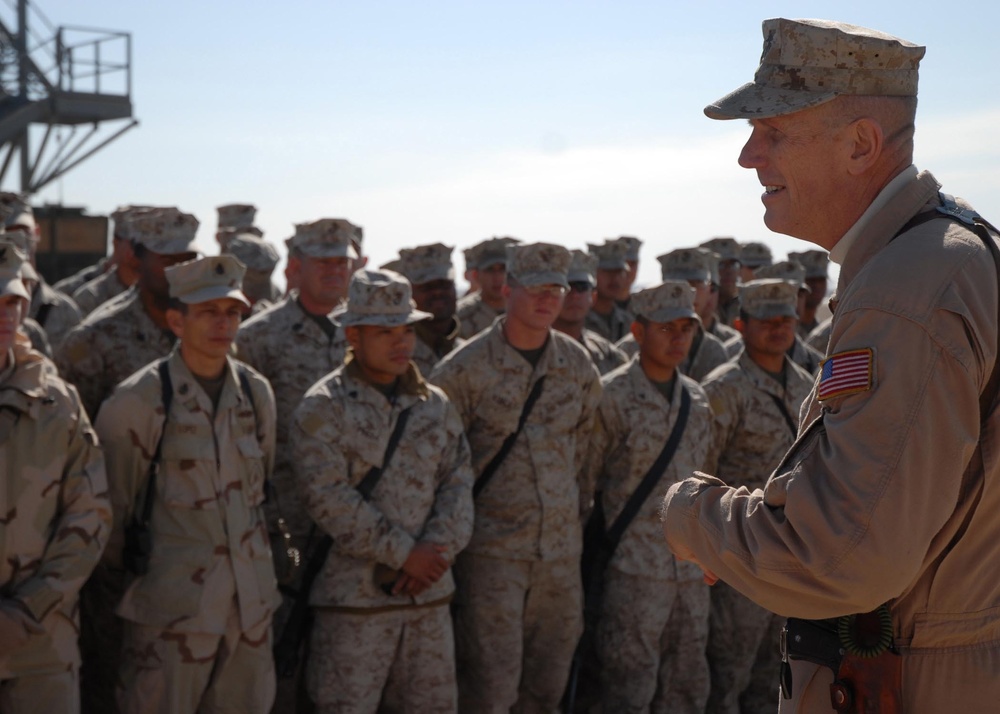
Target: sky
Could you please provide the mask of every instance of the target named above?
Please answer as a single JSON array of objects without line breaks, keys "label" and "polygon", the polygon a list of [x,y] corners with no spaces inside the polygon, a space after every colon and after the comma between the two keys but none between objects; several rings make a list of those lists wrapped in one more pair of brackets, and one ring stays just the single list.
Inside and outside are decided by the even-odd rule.
[{"label": "sky", "polygon": [[[967,198],[988,217],[1000,222],[1000,85],[999,4],[967,2],[730,2],[446,1],[264,2],[260,0],[173,0],[169,3],[134,0],[39,0],[35,3],[51,22],[132,32],[133,54],[132,98],[138,126],[34,197],[34,201],[86,207],[90,214],[106,214],[122,203],[175,205],[201,219],[198,242],[206,253],[214,253],[215,207],[226,202],[256,203],[258,224],[280,248],[298,222],[341,216],[365,228],[365,249],[375,266],[394,258],[399,248],[437,242],[455,246],[455,268],[462,273],[461,249],[497,234],[575,247],[624,234],[644,239],[639,284],[658,283],[657,255],[722,235],[768,243],[777,256],[812,247],[764,228],[757,177],[735,163],[749,130],[745,122],[717,122],[704,117],[702,107],[751,79],[761,54],[761,20],[771,17],[824,17],[872,27],[929,47],[921,66],[915,164],[933,171],[948,192]],[[0,0],[0,18],[11,24],[10,0]]]}]

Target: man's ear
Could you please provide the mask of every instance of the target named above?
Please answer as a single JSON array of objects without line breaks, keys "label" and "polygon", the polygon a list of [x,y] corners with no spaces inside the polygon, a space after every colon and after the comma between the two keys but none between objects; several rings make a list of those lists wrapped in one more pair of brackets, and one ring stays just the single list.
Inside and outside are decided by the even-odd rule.
[{"label": "man's ear", "polygon": [[181,312],[172,308],[168,308],[165,314],[166,321],[168,326],[178,339],[182,338],[183,328],[183,321],[184,317]]},{"label": "man's ear", "polygon": [[853,143],[852,153],[849,160],[849,170],[852,175],[861,175],[870,169],[882,155],[885,147],[885,136],[881,124],[873,118],[867,117],[862,117],[851,123],[847,128],[849,138]]}]

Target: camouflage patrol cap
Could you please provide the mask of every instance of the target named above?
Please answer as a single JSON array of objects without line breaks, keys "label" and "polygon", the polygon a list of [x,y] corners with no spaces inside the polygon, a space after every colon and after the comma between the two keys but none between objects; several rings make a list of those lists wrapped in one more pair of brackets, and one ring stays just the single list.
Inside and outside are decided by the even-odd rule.
[{"label": "camouflage patrol cap", "polygon": [[380,266],[380,269],[384,271],[390,271],[402,274],[402,260],[398,258],[385,263]]},{"label": "camouflage patrol cap", "polygon": [[596,285],[596,272],[598,264],[598,257],[577,249],[571,250],[571,261],[567,275],[567,280],[569,283],[580,282],[587,282],[592,286]]},{"label": "camouflage patrol cap", "polygon": [[0,193],[0,214],[3,218],[4,227],[22,226],[33,232],[37,226],[34,216],[32,207],[28,204],[27,199],[23,194],[4,191]]},{"label": "camouflage patrol cap", "polygon": [[229,298],[236,299],[251,308],[251,304],[242,290],[242,281],[247,268],[232,254],[199,258],[168,267],[164,270],[169,286],[170,296],[186,304],[195,304],[217,299]]},{"label": "camouflage patrol cap", "polygon": [[507,247],[520,243],[516,238],[508,237],[495,237],[479,243],[469,249],[466,255],[466,264],[469,269],[483,270],[500,263],[506,264],[507,256]]},{"label": "camouflage patrol cap", "polygon": [[227,228],[247,228],[254,224],[257,208],[251,204],[225,204],[217,207],[218,221],[218,226],[220,229]]},{"label": "camouflage patrol cap", "polygon": [[603,245],[587,244],[588,252],[598,258],[598,270],[628,270],[628,265],[626,256],[630,247],[625,243],[620,243],[614,240],[608,240]]},{"label": "camouflage patrol cap", "polygon": [[354,225],[344,219],[323,218],[312,222],[297,224],[295,233],[288,244],[291,250],[297,250],[306,256],[319,258],[332,257],[340,257],[354,259],[358,259],[358,253],[353,243],[356,237]]},{"label": "camouflage patrol cap", "polygon": [[716,237],[702,243],[699,247],[706,248],[716,253],[719,257],[719,261],[740,261],[741,247],[734,237]]},{"label": "camouflage patrol cap", "polygon": [[645,289],[633,294],[631,298],[629,309],[636,317],[640,316],[652,322],[664,323],[687,318],[696,319],[700,324],[700,319],[694,308],[694,302],[695,290],[686,281],[676,280],[668,280],[657,286]]},{"label": "camouflage patrol cap", "polygon": [[375,270],[363,269],[354,273],[350,282],[346,312],[341,315],[340,324],[344,327],[363,325],[370,325],[388,327],[395,327],[433,318],[433,314],[416,309],[416,304],[412,297],[412,289],[408,280],[402,275],[390,270]]},{"label": "camouflage patrol cap", "polygon": [[455,276],[452,260],[453,247],[446,246],[440,243],[436,243],[413,248],[400,250],[400,271],[409,281],[413,285],[419,285],[437,280],[454,280]]},{"label": "camouflage patrol cap", "polygon": [[797,317],[797,311],[798,289],[794,283],[780,279],[774,278],[749,281],[740,287],[740,309],[750,317],[764,320],[776,317]]},{"label": "camouflage patrol cap", "polygon": [[820,105],[842,95],[892,96],[913,97],[917,95],[918,65],[925,52],[925,48],[881,32],[845,23],[814,19],[798,20],[776,18],[763,21],[764,48],[754,80],[706,107],[703,112],[712,119],[763,118],[783,115]]},{"label": "camouflage patrol cap", "polygon": [[639,259],[639,254],[641,246],[643,242],[638,238],[633,236],[620,236],[615,241],[623,243],[627,245],[626,260],[630,262],[637,262]]},{"label": "camouflage patrol cap", "polygon": [[173,255],[197,251],[194,241],[199,222],[193,215],[185,213],[174,207],[165,207],[139,213],[129,222],[129,229],[133,236],[133,241],[143,246],[151,252],[163,255]]},{"label": "camouflage patrol cap", "polygon": [[695,248],[704,255],[708,263],[710,272],[710,279],[711,283],[717,286],[720,284],[720,279],[718,269],[719,259],[719,255],[711,249],[703,247]]},{"label": "camouflage patrol cap", "polygon": [[805,278],[828,278],[828,270],[829,256],[826,251],[818,250],[803,251],[805,252],[789,253],[788,256],[789,260],[793,260],[798,262],[805,267]]},{"label": "camouflage patrol cap", "polygon": [[273,270],[281,258],[274,246],[256,235],[246,232],[239,232],[227,241],[226,252],[234,256],[250,270],[269,272]]},{"label": "camouflage patrol cap", "polygon": [[28,230],[22,227],[18,227],[12,229],[0,232],[0,239],[8,243],[12,244],[26,257],[21,268],[21,277],[25,280],[38,282],[40,278],[35,268],[27,257],[31,255],[31,248],[35,240],[34,235]]},{"label": "camouflage patrol cap", "polygon": [[766,244],[758,242],[749,242],[741,245],[740,258],[741,265],[753,269],[772,264],[773,260],[772,252]]},{"label": "camouflage patrol cap", "polygon": [[769,279],[780,279],[794,284],[800,289],[805,290],[809,289],[805,283],[806,270],[802,264],[796,261],[793,260],[789,261],[781,261],[768,266],[762,266],[754,271],[754,280]]},{"label": "camouflage patrol cap", "polygon": [[30,295],[23,281],[22,271],[24,265],[30,265],[27,260],[26,254],[17,248],[13,243],[6,240],[0,239],[0,296],[14,295],[30,301]]},{"label": "camouflage patrol cap", "polygon": [[154,206],[140,205],[125,205],[119,207],[109,215],[114,222],[113,233],[115,238],[134,241],[135,237],[131,224],[135,217],[149,211],[155,210]]},{"label": "camouflage patrol cap", "polygon": [[507,246],[507,274],[525,287],[540,285],[560,285],[568,289],[567,275],[572,258],[570,253],[565,247],[547,243],[523,244]]},{"label": "camouflage patrol cap", "polygon": [[661,265],[661,278],[665,281],[671,280],[680,281],[711,281],[711,259],[708,254],[701,249],[695,248],[681,248],[657,257]]}]

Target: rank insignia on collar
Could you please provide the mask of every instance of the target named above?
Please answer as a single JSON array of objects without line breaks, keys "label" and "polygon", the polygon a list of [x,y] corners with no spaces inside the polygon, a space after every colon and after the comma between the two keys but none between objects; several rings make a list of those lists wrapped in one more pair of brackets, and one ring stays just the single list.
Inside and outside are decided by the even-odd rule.
[{"label": "rank insignia on collar", "polygon": [[821,363],[820,378],[817,393],[817,400],[822,401],[870,390],[873,378],[873,351],[870,347],[833,354]]}]

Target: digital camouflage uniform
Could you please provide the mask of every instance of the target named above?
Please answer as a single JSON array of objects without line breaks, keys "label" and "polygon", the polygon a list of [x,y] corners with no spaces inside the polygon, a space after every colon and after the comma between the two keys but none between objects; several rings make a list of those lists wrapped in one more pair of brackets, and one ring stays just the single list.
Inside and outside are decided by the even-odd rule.
[{"label": "digital camouflage uniform", "polygon": [[78,593],[107,544],[111,521],[103,459],[93,430],[74,388],[59,378],[52,363],[28,347],[21,335],[11,351],[15,365],[0,375],[0,471],[4,483],[0,491],[0,608],[7,599],[17,599],[31,613],[26,644],[13,649],[0,643],[0,705],[5,713],[79,712]]},{"label": "digital camouflage uniform", "polygon": [[106,264],[112,259],[109,257],[103,257],[97,263],[88,266],[67,277],[62,279],[51,286],[56,290],[64,294],[72,296],[74,292],[87,283],[105,272]]},{"label": "digital camouflage uniform", "polygon": [[103,400],[107,398],[117,384],[152,361],[168,354],[176,340],[173,333],[157,326],[146,311],[140,299],[138,289],[133,286],[123,297],[90,315],[67,335],[63,343],[56,348],[56,362],[64,378],[76,386],[86,409],[91,416],[96,414]]},{"label": "digital camouflage uniform", "polygon": [[505,340],[502,319],[441,361],[431,377],[451,398],[461,416],[472,451],[473,470],[478,475],[497,452],[505,438],[515,431],[523,406],[535,382],[545,374],[546,382],[521,434],[487,486],[476,499],[475,527],[471,543],[456,565],[457,589],[455,619],[461,712],[551,711],[557,706],[566,684],[573,652],[582,629],[582,598],[579,563],[582,546],[581,515],[592,499],[592,487],[583,480],[582,465],[600,393],[599,377],[587,352],[575,340],[552,330],[535,368]]},{"label": "digital camouflage uniform", "polygon": [[459,336],[464,339],[468,339],[490,326],[498,316],[503,314],[504,310],[496,310],[482,300],[481,294],[477,292],[460,298],[458,302],[456,314],[459,320],[460,326]]},{"label": "digital camouflage uniform", "polygon": [[[460,336],[460,323],[458,319],[453,319],[453,328],[442,340],[418,323],[415,326],[417,334],[417,341],[412,360],[416,364],[422,375],[429,375],[437,363],[454,349],[461,346],[465,341]],[[431,345],[432,341],[436,341],[436,345]]]},{"label": "digital camouflage uniform", "polygon": [[121,282],[116,269],[114,269],[86,283],[74,292],[72,296],[83,315],[87,315],[93,312],[96,308],[112,298],[128,290],[128,286]]},{"label": "digital camouflage uniform", "polygon": [[[812,376],[785,357],[784,386],[757,365],[744,351],[737,359],[714,370],[703,383],[714,414],[713,464],[708,470],[730,485],[762,488],[771,472],[794,441],[799,409],[812,387]],[[721,582],[711,588],[712,608],[708,653],[712,674],[712,691],[707,711],[736,714],[774,711],[777,698],[778,667],[779,659],[777,636],[782,620]],[[770,654],[758,670],[761,680],[751,682],[751,673],[760,647]],[[782,413],[774,399],[782,400],[788,416]],[[794,311],[794,298],[789,307]]]},{"label": "digital camouflage uniform", "polygon": [[616,343],[628,336],[633,316],[615,303],[610,314],[606,316],[598,314],[592,309],[588,314],[585,321],[585,328],[592,331],[609,340]]},{"label": "digital camouflage uniform", "polygon": [[[457,413],[440,390],[425,383],[415,370],[401,377],[394,403],[365,379],[357,363],[349,358],[348,363],[311,388],[295,413],[292,438],[295,467],[311,515],[334,544],[310,595],[310,605],[317,609],[307,676],[309,691],[320,713],[392,711],[457,712],[453,631],[448,605],[455,587],[451,571],[418,596],[386,595],[373,580],[378,564],[398,571],[418,540],[446,546],[446,557],[453,560],[471,536],[473,515],[469,448]],[[382,463],[388,440],[403,409],[410,409],[404,432],[388,464]],[[369,500],[365,501],[356,487],[374,465],[385,468]]]},{"label": "digital camouflage uniform", "polygon": [[586,349],[599,373],[603,375],[628,362],[628,356],[607,339],[592,331],[585,328],[583,328],[581,345]]},{"label": "digital camouflage uniform", "polygon": [[162,433],[162,455],[150,522],[152,550],[147,574],[130,578],[117,612],[126,622],[119,700],[122,712],[268,711],[274,696],[275,681],[271,648],[271,617],[279,602],[262,505],[267,477],[274,458],[275,413],[272,393],[264,377],[244,367],[251,395],[241,387],[235,360],[229,359],[217,408],[189,370],[177,349],[168,359],[173,395],[169,416],[164,419],[159,363],[151,364],[118,386],[101,411],[96,424],[106,452],[115,526],[105,559],[112,568],[121,568],[125,526],[142,506],[151,456]]},{"label": "digital camouflage uniform", "polygon": [[34,320],[29,317],[25,317],[21,325],[22,331],[26,334],[30,341],[32,349],[36,350],[50,359],[54,358],[51,345],[45,332]]},{"label": "digital camouflage uniform", "polygon": [[57,291],[47,284],[40,276],[39,280],[33,291],[28,316],[37,321],[45,331],[51,343],[57,347],[70,330],[79,324],[83,318],[83,314],[72,298]]}]

